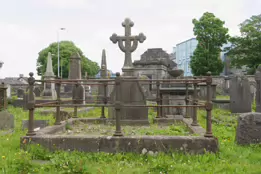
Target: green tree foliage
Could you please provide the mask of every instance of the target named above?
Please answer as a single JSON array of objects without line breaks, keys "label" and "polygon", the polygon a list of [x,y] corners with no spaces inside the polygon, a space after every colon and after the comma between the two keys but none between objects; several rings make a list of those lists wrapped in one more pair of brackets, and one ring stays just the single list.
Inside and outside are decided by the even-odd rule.
[{"label": "green tree foliage", "polygon": [[196,49],[191,57],[190,66],[192,70],[193,75],[197,76],[201,75],[205,75],[209,71],[214,75],[218,75],[222,72],[224,65],[220,57],[221,48],[223,44],[227,43],[229,37],[228,33],[228,29],[223,26],[225,22],[216,17],[213,13],[205,12],[202,17],[198,20],[193,18],[192,22],[194,26],[193,30],[195,35],[198,42]]},{"label": "green tree foliage", "polygon": [[231,42],[232,46],[227,48],[228,52],[227,54],[231,61],[231,66],[233,67],[240,68],[245,65],[248,69],[248,74],[254,74],[256,69],[261,62],[261,14],[259,15],[253,16],[249,19],[245,20],[244,22],[239,25],[241,34],[241,36],[231,37],[229,41]]},{"label": "green tree foliage", "polygon": [[[70,41],[61,41],[59,45],[60,47],[60,64],[62,68],[62,74],[63,78],[68,78],[69,70],[69,64],[70,56],[75,53],[78,52],[82,60],[81,62],[82,70],[82,75],[84,75],[87,71],[88,75],[93,76],[97,74],[99,70],[99,67],[97,63],[92,61],[86,57],[80,49],[80,48],[76,47],[74,43]],[[40,75],[44,75],[44,74],[46,70],[47,62],[47,58],[48,52],[50,52],[54,55],[52,55],[52,60],[54,73],[57,77],[58,71],[57,63],[58,55],[57,56],[58,45],[56,41],[55,43],[51,43],[47,48],[45,48],[39,52],[39,55],[37,61],[37,74]],[[61,69],[60,71],[60,76],[61,74]]]}]

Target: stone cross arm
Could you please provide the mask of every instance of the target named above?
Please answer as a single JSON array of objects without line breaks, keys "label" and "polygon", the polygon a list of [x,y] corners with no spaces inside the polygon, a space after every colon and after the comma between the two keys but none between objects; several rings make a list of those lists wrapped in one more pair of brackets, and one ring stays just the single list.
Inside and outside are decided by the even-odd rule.
[{"label": "stone cross arm", "polygon": [[118,45],[122,52],[126,52],[126,47],[122,44],[126,41],[131,41],[134,43],[131,45],[130,52],[131,52],[135,51],[138,45],[138,41],[139,43],[143,43],[146,39],[146,36],[142,33],[141,33],[137,36],[118,36],[118,35],[114,33],[110,38],[110,39],[114,44],[118,43]]}]

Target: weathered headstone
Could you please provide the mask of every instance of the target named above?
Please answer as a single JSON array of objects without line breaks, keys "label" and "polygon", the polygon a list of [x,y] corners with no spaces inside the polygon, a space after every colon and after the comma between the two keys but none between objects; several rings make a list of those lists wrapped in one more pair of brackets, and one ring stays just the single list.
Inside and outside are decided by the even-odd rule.
[{"label": "weathered headstone", "polygon": [[[102,52],[101,68],[100,71],[100,78],[103,79],[107,79],[107,69],[106,54],[104,49]],[[97,97],[98,103],[103,103],[104,96],[104,92],[106,89],[106,96],[107,94],[106,98],[108,95],[108,87],[107,85],[105,90],[105,86],[100,83],[100,85],[98,87],[98,95]]]},{"label": "weathered headstone", "polygon": [[[44,128],[48,126],[49,126],[49,120],[34,120],[34,129],[40,127],[40,129]],[[22,120],[22,129],[27,129],[28,127],[28,120]]]},{"label": "weathered headstone", "polygon": [[[134,69],[133,67],[131,54],[137,49],[138,42],[143,43],[146,38],[142,32],[137,36],[131,36],[131,28],[135,25],[130,19],[126,18],[122,25],[125,29],[125,36],[117,36],[117,34],[113,34],[110,39],[114,44],[118,43],[120,50],[124,52],[125,58],[124,64],[122,69],[123,73],[123,79],[129,79],[132,81],[121,81],[120,86],[119,95],[121,96],[121,100],[122,104],[139,105],[146,105],[146,99],[144,95],[143,91],[138,81],[134,80],[138,78],[134,74]],[[147,122],[148,118],[148,108],[142,107],[129,107],[127,108],[121,108],[120,112],[121,120],[142,120]],[[115,119],[115,108],[109,108],[109,118]],[[111,94],[110,99],[113,103],[116,100],[115,95],[116,89],[115,91],[115,87]]]},{"label": "weathered headstone", "polygon": [[36,97],[40,97],[41,95],[41,91],[39,87],[35,87],[34,89],[34,93]]},{"label": "weathered headstone", "polygon": [[14,127],[14,116],[6,111],[1,111],[0,114],[0,130],[11,129],[15,128]]},{"label": "weathered headstone", "polygon": [[[50,98],[54,100],[55,100],[57,96],[55,88],[55,83],[49,82],[45,82],[44,85],[43,97],[46,98]],[[53,72],[52,59],[51,53],[49,51],[47,59],[47,64],[46,71],[44,76],[45,80],[54,80],[55,75],[54,74]]]},{"label": "weathered headstone", "polygon": [[24,94],[24,90],[22,89],[17,89],[17,96],[18,98],[22,98]]},{"label": "weathered headstone", "polygon": [[256,112],[261,112],[261,65],[259,65],[256,72],[255,76],[256,86],[256,97],[255,95],[256,99]]},{"label": "weathered headstone", "polygon": [[252,99],[250,90],[250,86],[249,81],[246,77],[242,76],[243,77],[235,76],[231,78],[230,95],[230,105],[231,113],[244,113],[251,112],[252,108]]},{"label": "weathered headstone", "polygon": [[84,88],[81,84],[77,83],[73,88],[72,95],[73,93],[72,99],[74,104],[84,104],[85,102],[85,92]]},{"label": "weathered headstone", "polygon": [[243,145],[247,145],[257,143],[261,143],[261,113],[243,113],[245,114],[241,114],[238,119],[238,124],[236,134],[236,142],[239,144]]}]

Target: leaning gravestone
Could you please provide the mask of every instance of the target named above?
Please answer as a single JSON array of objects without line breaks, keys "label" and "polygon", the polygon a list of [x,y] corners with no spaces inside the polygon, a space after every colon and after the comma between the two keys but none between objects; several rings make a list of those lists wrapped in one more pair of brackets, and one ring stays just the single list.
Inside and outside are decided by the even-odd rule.
[{"label": "leaning gravestone", "polygon": [[5,111],[1,111],[0,114],[0,130],[13,129],[14,127],[14,116],[11,114]]},{"label": "leaning gravestone", "polygon": [[252,144],[256,144],[261,142],[261,113],[243,113],[245,114],[241,114],[238,119],[238,124],[236,134],[236,141],[238,144],[245,145]]},{"label": "leaning gravestone", "polygon": [[245,77],[244,76],[240,77],[239,76],[235,76],[231,78],[230,95],[230,105],[231,113],[244,113],[251,112],[252,108],[252,99],[251,95],[250,86],[249,80]]}]

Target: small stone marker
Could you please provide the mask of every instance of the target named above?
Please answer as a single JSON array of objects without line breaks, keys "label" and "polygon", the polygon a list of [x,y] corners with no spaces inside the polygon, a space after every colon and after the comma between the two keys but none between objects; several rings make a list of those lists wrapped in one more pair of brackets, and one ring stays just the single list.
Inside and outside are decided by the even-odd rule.
[{"label": "small stone marker", "polygon": [[1,111],[0,114],[0,130],[13,129],[14,127],[14,116],[6,111]]},{"label": "small stone marker", "polygon": [[17,97],[19,98],[23,98],[24,94],[24,90],[22,89],[18,89],[17,92]]},{"label": "small stone marker", "polygon": [[77,104],[83,104],[85,100],[85,90],[83,86],[82,85],[78,83],[79,84],[77,84],[73,87],[73,91],[72,92],[73,94],[72,99],[75,101],[72,103]]},{"label": "small stone marker", "polygon": [[[34,120],[34,129],[39,128],[41,129],[47,127],[49,124],[49,120]],[[28,127],[28,120],[23,120],[22,123],[22,129],[27,129]]]},{"label": "small stone marker", "polygon": [[238,124],[236,134],[236,141],[237,143],[242,145],[255,144],[259,144],[261,141],[261,113],[243,113],[245,114],[241,114],[238,119]]}]

